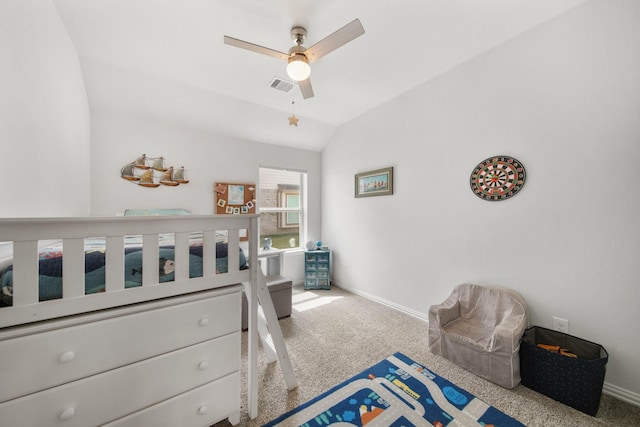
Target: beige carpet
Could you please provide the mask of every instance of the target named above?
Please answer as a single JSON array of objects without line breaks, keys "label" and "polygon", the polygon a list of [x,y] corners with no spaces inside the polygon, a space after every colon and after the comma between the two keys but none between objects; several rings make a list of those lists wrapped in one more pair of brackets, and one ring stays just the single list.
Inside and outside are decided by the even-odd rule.
[{"label": "beige carpet", "polygon": [[[437,374],[464,388],[479,398],[529,426],[536,427],[560,426],[564,427],[613,426],[640,426],[640,408],[603,395],[597,417],[591,417],[520,385],[513,390],[504,389],[465,371],[448,361],[426,351],[427,324],[421,320],[335,287],[328,291],[306,291],[294,286],[294,304],[292,316],[280,321],[299,386],[295,390],[288,392],[278,363],[267,365],[262,349],[259,350],[259,417],[249,421],[244,391],[240,426],[260,426],[349,378],[397,351],[427,366]],[[246,374],[246,333],[243,334],[243,374]],[[215,425],[219,427],[231,426],[226,420]],[[243,378],[243,391],[247,379]]]}]

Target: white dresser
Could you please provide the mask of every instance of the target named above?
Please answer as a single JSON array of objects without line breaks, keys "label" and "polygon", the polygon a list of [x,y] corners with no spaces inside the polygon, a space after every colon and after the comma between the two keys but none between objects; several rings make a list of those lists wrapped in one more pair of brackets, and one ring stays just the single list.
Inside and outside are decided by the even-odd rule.
[{"label": "white dresser", "polygon": [[0,426],[14,427],[69,426],[193,426],[206,427],[226,418],[236,425],[240,420],[240,368],[241,362],[240,333],[242,285],[235,285],[217,289],[45,322],[0,330]]}]

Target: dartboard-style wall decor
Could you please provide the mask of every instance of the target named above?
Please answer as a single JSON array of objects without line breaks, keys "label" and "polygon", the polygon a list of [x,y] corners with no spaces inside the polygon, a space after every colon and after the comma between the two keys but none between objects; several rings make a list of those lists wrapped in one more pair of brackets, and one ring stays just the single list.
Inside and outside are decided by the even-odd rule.
[{"label": "dartboard-style wall decor", "polygon": [[486,159],[477,165],[471,174],[470,181],[471,188],[474,193],[483,200],[496,201],[504,200],[514,195],[523,187],[525,180],[525,170],[521,162],[514,158],[507,156],[495,156]]}]

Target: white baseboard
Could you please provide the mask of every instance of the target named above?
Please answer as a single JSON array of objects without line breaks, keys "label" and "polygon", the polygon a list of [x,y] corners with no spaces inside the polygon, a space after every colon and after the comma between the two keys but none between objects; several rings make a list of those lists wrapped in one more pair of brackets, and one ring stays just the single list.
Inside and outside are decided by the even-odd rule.
[{"label": "white baseboard", "polygon": [[357,289],[345,287],[339,285],[332,281],[332,285],[334,285],[354,294],[358,295],[394,309],[426,322],[428,321],[428,313],[421,313],[400,305],[384,299],[380,298],[376,296],[362,291]]},{"label": "white baseboard", "polygon": [[[361,296],[389,307],[422,320],[428,323],[428,313],[420,313],[408,308],[386,300],[360,290],[341,286],[332,281],[332,284],[354,294]],[[603,393],[630,404],[640,407],[640,394],[638,394],[607,382],[603,383]]]},{"label": "white baseboard", "polygon": [[603,386],[603,393],[633,405],[640,407],[640,394],[635,393],[607,382],[605,382]]}]

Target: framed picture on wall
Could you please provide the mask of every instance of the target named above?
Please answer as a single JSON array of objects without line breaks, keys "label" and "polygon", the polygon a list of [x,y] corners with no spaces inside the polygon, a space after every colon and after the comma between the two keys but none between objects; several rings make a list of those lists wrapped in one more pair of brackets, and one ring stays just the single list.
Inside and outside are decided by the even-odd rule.
[{"label": "framed picture on wall", "polygon": [[393,167],[386,167],[388,168],[379,169],[356,174],[355,177],[355,198],[364,197],[388,195],[393,195]]}]

